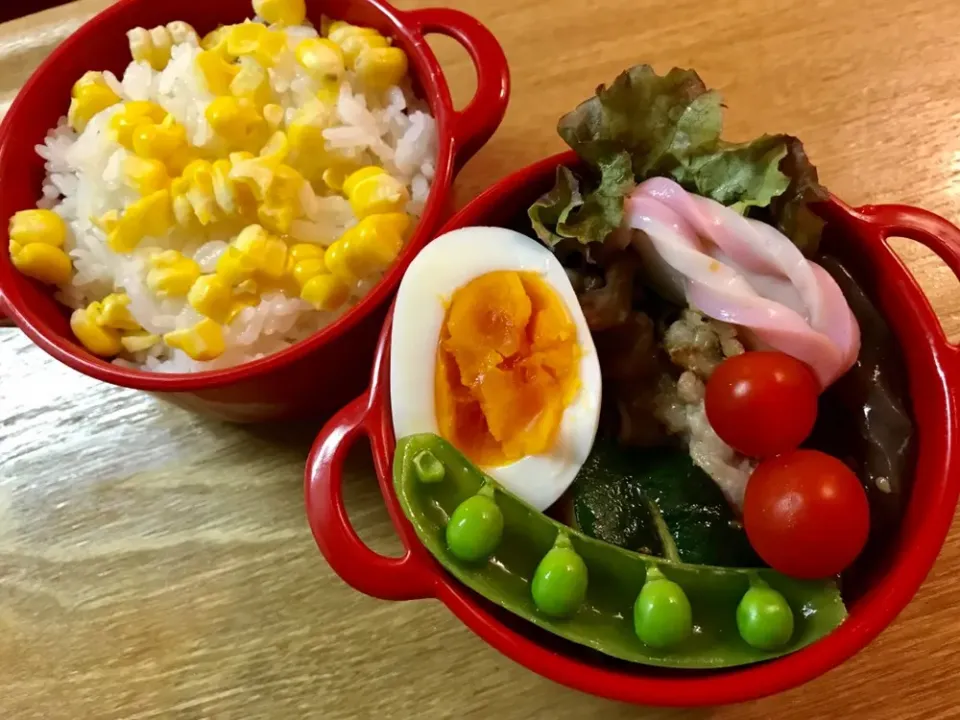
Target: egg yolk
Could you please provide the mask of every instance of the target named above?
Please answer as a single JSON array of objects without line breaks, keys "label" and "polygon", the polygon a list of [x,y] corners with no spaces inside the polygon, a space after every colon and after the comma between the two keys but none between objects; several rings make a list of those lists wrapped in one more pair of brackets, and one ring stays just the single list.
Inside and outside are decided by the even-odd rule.
[{"label": "egg yolk", "polygon": [[579,351],[576,328],[562,299],[537,273],[497,271],[477,277],[454,293],[446,313],[438,347],[435,381],[436,413],[440,433],[478,465],[493,467],[509,464],[523,457],[542,453],[553,446],[565,410],[579,390]]}]

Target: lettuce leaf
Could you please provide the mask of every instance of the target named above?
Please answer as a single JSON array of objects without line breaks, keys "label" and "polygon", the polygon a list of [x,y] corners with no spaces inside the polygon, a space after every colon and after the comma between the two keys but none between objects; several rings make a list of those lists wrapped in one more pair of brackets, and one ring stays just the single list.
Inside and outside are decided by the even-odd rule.
[{"label": "lettuce leaf", "polygon": [[622,222],[624,198],[638,182],[653,176],[670,176],[690,191],[715,200],[778,227],[808,255],[815,253],[824,224],[810,207],[828,196],[797,138],[785,135],[766,135],[746,143],[730,143],[722,140],[722,101],[718,93],[708,90],[694,71],[675,68],[664,76],[657,75],[649,65],[640,65],[624,72],[608,87],[601,85],[591,98],[560,119],[557,131],[582,160],[587,171],[582,178],[567,168],[558,169],[556,186],[532,205],[528,213],[537,236],[551,248],[564,239],[574,239],[584,244],[603,241]]}]

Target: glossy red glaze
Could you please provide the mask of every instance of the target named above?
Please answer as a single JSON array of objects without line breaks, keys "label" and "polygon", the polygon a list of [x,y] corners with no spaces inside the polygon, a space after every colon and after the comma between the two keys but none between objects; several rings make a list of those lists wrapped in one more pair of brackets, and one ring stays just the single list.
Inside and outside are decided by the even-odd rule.
[{"label": "glossy red glaze", "polygon": [[[957,504],[960,475],[951,469],[960,464],[958,402],[950,387],[960,383],[960,351],[946,340],[937,318],[915,280],[884,241],[890,236],[905,236],[932,248],[960,277],[960,229],[925,210],[902,206],[869,206],[854,210],[833,198],[822,210],[829,222],[825,240],[833,254],[855,258],[860,278],[889,320],[905,351],[918,434],[919,454],[911,498],[896,546],[884,568],[851,592],[850,617],[836,632],[795,654],[760,665],[720,671],[688,672],[665,671],[613,661],[540,631],[472,593],[443,570],[420,543],[400,507],[392,485],[391,470],[395,444],[390,413],[389,362],[390,330],[389,315],[382,334],[370,389],[331,420],[316,440],[306,471],[305,494],[309,521],[318,545],[332,568],[349,584],[365,594],[392,600],[434,597],[446,604],[467,626],[506,655],[535,672],[573,688],[616,700],[648,705],[697,706],[739,702],[783,691],[809,681],[848,659],[875,638],[910,601],[930,569],[944,541]],[[406,551],[401,559],[384,558],[363,545],[350,524],[342,502],[342,460],[350,445],[363,434],[370,439],[382,494]],[[544,160],[511,175],[474,200],[448,223],[443,231],[471,225],[506,225],[522,214],[529,203],[552,184],[557,164],[575,162],[571,153]]]},{"label": "glossy red glaze", "polygon": [[[43,163],[33,150],[67,110],[73,83],[88,69],[102,69],[121,73],[130,60],[126,31],[137,26],[151,27],[175,20],[189,21],[202,35],[220,24],[238,22],[252,15],[250,0],[121,0],[85,24],[56,49],[24,85],[0,127],[0,195],[0,315],[6,314],[40,347],[65,364],[89,376],[121,386],[148,391],[193,410],[234,421],[253,421],[305,415],[326,417],[363,389],[386,306],[408,264],[450,212],[452,180],[466,161],[490,138],[504,116],[509,94],[509,74],[505,55],[493,35],[478,21],[459,11],[440,8],[403,12],[379,0],[307,0],[309,17],[318,24],[322,14],[379,29],[407,53],[416,83],[438,123],[439,151],[433,188],[418,227],[393,268],[361,302],[333,324],[308,339],[280,353],[230,369],[202,373],[170,375],[124,369],[91,355],[72,338],[66,310],[53,300],[50,290],[15,272],[9,257],[6,224],[15,211],[35,207],[43,181]],[[450,36],[465,47],[478,70],[477,94],[463,110],[455,111],[441,67],[424,37],[433,32]]]}]

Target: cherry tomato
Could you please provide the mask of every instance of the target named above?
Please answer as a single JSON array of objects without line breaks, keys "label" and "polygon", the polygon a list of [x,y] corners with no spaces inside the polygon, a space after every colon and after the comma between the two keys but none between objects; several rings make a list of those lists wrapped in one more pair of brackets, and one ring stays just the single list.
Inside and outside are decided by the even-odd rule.
[{"label": "cherry tomato", "polygon": [[838,459],[814,450],[797,450],[760,463],[747,482],[743,512],[745,529],[750,543],[762,559],[775,569],[787,575],[807,579],[822,578],[838,574],[853,562],[865,545],[869,529],[869,507],[865,491],[854,473]]},{"label": "cherry tomato", "polygon": [[783,352],[746,352],[729,358],[717,367],[706,384],[705,403],[707,418],[719,437],[738,452],[751,457],[771,457],[796,448],[810,435],[816,419],[819,383],[811,370],[803,363]]}]

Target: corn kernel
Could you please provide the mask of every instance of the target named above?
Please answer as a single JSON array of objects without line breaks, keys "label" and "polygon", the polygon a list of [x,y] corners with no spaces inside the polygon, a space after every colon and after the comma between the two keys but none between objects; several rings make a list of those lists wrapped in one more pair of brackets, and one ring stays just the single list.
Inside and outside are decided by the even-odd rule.
[{"label": "corn kernel", "polygon": [[173,297],[183,297],[187,295],[201,273],[199,265],[193,260],[174,250],[167,250],[153,256],[150,260],[151,269],[148,273],[146,281],[149,288],[160,298]]},{"label": "corn kernel", "polygon": [[262,227],[258,225],[250,225],[241,232],[233,243],[233,247],[245,255],[256,269],[266,277],[277,279],[282,277],[286,269],[287,249],[286,244],[280,239],[271,235]]},{"label": "corn kernel", "polygon": [[257,305],[259,301],[257,298],[250,298],[240,297],[233,300],[226,318],[225,323],[229,325],[244,309]]},{"label": "corn kernel", "polygon": [[401,49],[394,47],[369,47],[360,51],[354,64],[354,68],[357,76],[364,85],[374,90],[384,90],[399,83],[406,76],[408,69],[408,62],[406,54]]},{"label": "corn kernel", "polygon": [[166,28],[160,27],[149,30],[139,27],[128,31],[127,35],[132,58],[136,62],[147,62],[154,70],[161,71],[169,63],[173,40]]},{"label": "corn kernel", "polygon": [[409,199],[409,195],[405,185],[379,168],[368,167],[355,172],[345,181],[343,189],[349,200],[354,213],[360,218],[373,214],[395,212],[403,209]]},{"label": "corn kernel", "polygon": [[166,111],[158,104],[147,101],[131,101],[124,104],[123,108],[110,118],[109,127],[112,137],[121,145],[129,150],[133,150],[133,136],[138,127],[145,124],[155,124],[163,122],[167,115]]},{"label": "corn kernel", "polygon": [[386,172],[382,167],[376,166],[368,166],[359,169],[353,172],[344,180],[342,189],[344,194],[349,197],[360,183],[372,178],[386,174]]},{"label": "corn kernel", "polygon": [[214,274],[201,276],[195,281],[188,294],[187,299],[190,305],[201,314],[219,323],[225,322],[230,312],[232,303],[232,290],[230,285],[220,276]]},{"label": "corn kernel", "polygon": [[91,119],[100,112],[120,102],[122,100],[108,85],[102,73],[98,72],[86,72],[73,86],[71,103],[68,113],[68,123],[76,132],[82,132]]},{"label": "corn kernel", "polygon": [[145,159],[135,156],[128,156],[124,161],[123,166],[124,176],[126,184],[142,196],[150,194],[169,187],[171,181],[164,163],[159,160],[151,159]]},{"label": "corn kernel", "polygon": [[182,350],[195,361],[210,361],[220,356],[226,348],[222,327],[210,318],[204,318],[191,328],[169,332],[163,336],[164,342],[170,347]]},{"label": "corn kernel", "polygon": [[216,96],[228,95],[230,91],[230,84],[239,72],[239,67],[228,62],[222,55],[212,51],[201,51],[196,57],[196,66],[209,91]]},{"label": "corn kernel", "polygon": [[256,14],[271,24],[290,25],[302,25],[306,18],[306,8],[304,0],[253,0],[253,7]]},{"label": "corn kernel", "polygon": [[319,80],[319,88],[316,95],[317,100],[326,107],[333,108],[337,105],[340,93],[341,81],[337,79],[326,78]]},{"label": "corn kernel", "polygon": [[316,276],[327,272],[327,267],[322,257],[302,259],[294,265],[291,275],[300,287],[302,289],[310,279]]},{"label": "corn kernel", "polygon": [[231,246],[220,257],[216,266],[216,274],[232,287],[238,285],[252,277],[256,270],[256,266],[250,258],[235,247]]},{"label": "corn kernel", "polygon": [[213,52],[222,56],[228,55],[227,46],[227,37],[232,26],[220,26],[203,37],[200,42],[200,46],[203,50]]},{"label": "corn kernel", "polygon": [[256,108],[261,109],[275,98],[267,72],[255,59],[248,57],[242,57],[238,60],[239,72],[230,84],[230,91],[233,96],[250,101]]},{"label": "corn kernel", "polygon": [[117,330],[136,331],[142,328],[130,312],[128,308],[131,301],[129,296],[124,293],[112,293],[103,299],[96,322],[101,326]]},{"label": "corn kernel", "polygon": [[[211,163],[205,160],[196,160],[185,167],[182,178],[188,183],[186,195],[196,217],[203,226],[210,225],[216,218],[218,207],[216,201],[214,185],[214,169]],[[182,189],[178,186],[178,190]]]},{"label": "corn kernel", "polygon": [[69,282],[72,272],[72,263],[70,258],[60,247],[40,242],[35,242],[25,245],[16,244],[11,246],[11,259],[15,267],[23,274],[50,285],[64,285]]},{"label": "corn kernel", "polygon": [[120,339],[122,347],[129,353],[138,353],[147,350],[162,341],[159,335],[145,332],[123,335]]},{"label": "corn kernel", "polygon": [[58,247],[62,247],[66,239],[67,229],[66,223],[57,213],[47,209],[30,210],[20,211],[14,214],[9,223],[9,238],[23,246],[33,243],[41,243]]},{"label": "corn kernel", "polygon": [[409,217],[402,213],[388,213],[365,218],[348,230],[326,250],[325,261],[331,273],[348,283],[370,277],[388,267],[397,257],[403,245],[403,238],[409,223]]},{"label": "corn kernel", "polygon": [[330,189],[338,192],[342,191],[344,183],[348,175],[348,170],[342,166],[335,166],[325,170],[322,174],[322,180]]},{"label": "corn kernel", "polygon": [[132,251],[144,237],[163,238],[175,224],[172,210],[171,195],[169,189],[162,189],[140,199],[129,206],[108,235],[108,245],[113,252],[123,253]]},{"label": "corn kernel", "polygon": [[319,274],[307,281],[301,292],[300,297],[311,304],[318,310],[332,311],[338,309],[347,301],[349,294],[349,289],[342,281],[330,274]]},{"label": "corn kernel", "polygon": [[133,131],[131,137],[131,145],[134,153],[139,157],[146,159],[158,159],[167,162],[177,153],[185,150],[188,146],[185,127],[176,122],[172,115],[168,115],[160,124],[150,123],[139,124]]},{"label": "corn kernel", "polygon": [[123,347],[120,338],[119,332],[113,329],[101,326],[97,321],[100,311],[100,303],[91,303],[90,307],[75,310],[72,314],[70,320],[71,329],[76,337],[87,350],[101,357],[111,357],[120,353]]},{"label": "corn kernel", "polygon": [[101,217],[92,217],[91,220],[93,224],[105,233],[110,234],[118,226],[121,216],[119,211],[115,209],[105,212]]},{"label": "corn kernel", "polygon": [[295,114],[287,130],[291,158],[290,163],[307,178],[314,180],[319,178],[332,161],[331,154],[326,150],[323,130],[332,123],[332,115],[320,102],[307,104]]},{"label": "corn kernel", "polygon": [[294,262],[298,262],[302,260],[318,258],[322,258],[324,254],[324,250],[321,246],[310,243],[297,243],[290,247],[289,252],[289,258]]},{"label": "corn kernel", "polygon": [[347,67],[352,69],[359,53],[363,50],[369,48],[381,48],[389,46],[389,41],[374,29],[355,26],[344,23],[333,23],[328,35],[329,39],[339,45],[343,51]]},{"label": "corn kernel", "polygon": [[200,40],[198,33],[193,26],[186,22],[182,21],[172,21],[166,25],[166,29],[175,44],[182,44],[186,43],[195,46],[199,46]]},{"label": "corn kernel", "polygon": [[342,77],[345,71],[345,63],[343,51],[337,44],[327,38],[308,38],[301,41],[295,49],[295,54],[298,61],[308,72],[312,76],[317,79],[338,79]]},{"label": "corn kernel", "polygon": [[247,149],[260,144],[265,133],[266,125],[264,119],[251,101],[223,95],[213,100],[205,110],[205,116],[213,130],[234,148]]},{"label": "corn kernel", "polygon": [[285,112],[282,106],[275,104],[266,104],[263,108],[263,116],[269,128],[274,131],[280,128],[284,121]]},{"label": "corn kernel", "polygon": [[287,39],[285,33],[270,30],[260,23],[245,22],[231,27],[227,36],[227,50],[229,54],[237,57],[250,56],[265,67],[272,67],[278,57],[287,47]]}]

